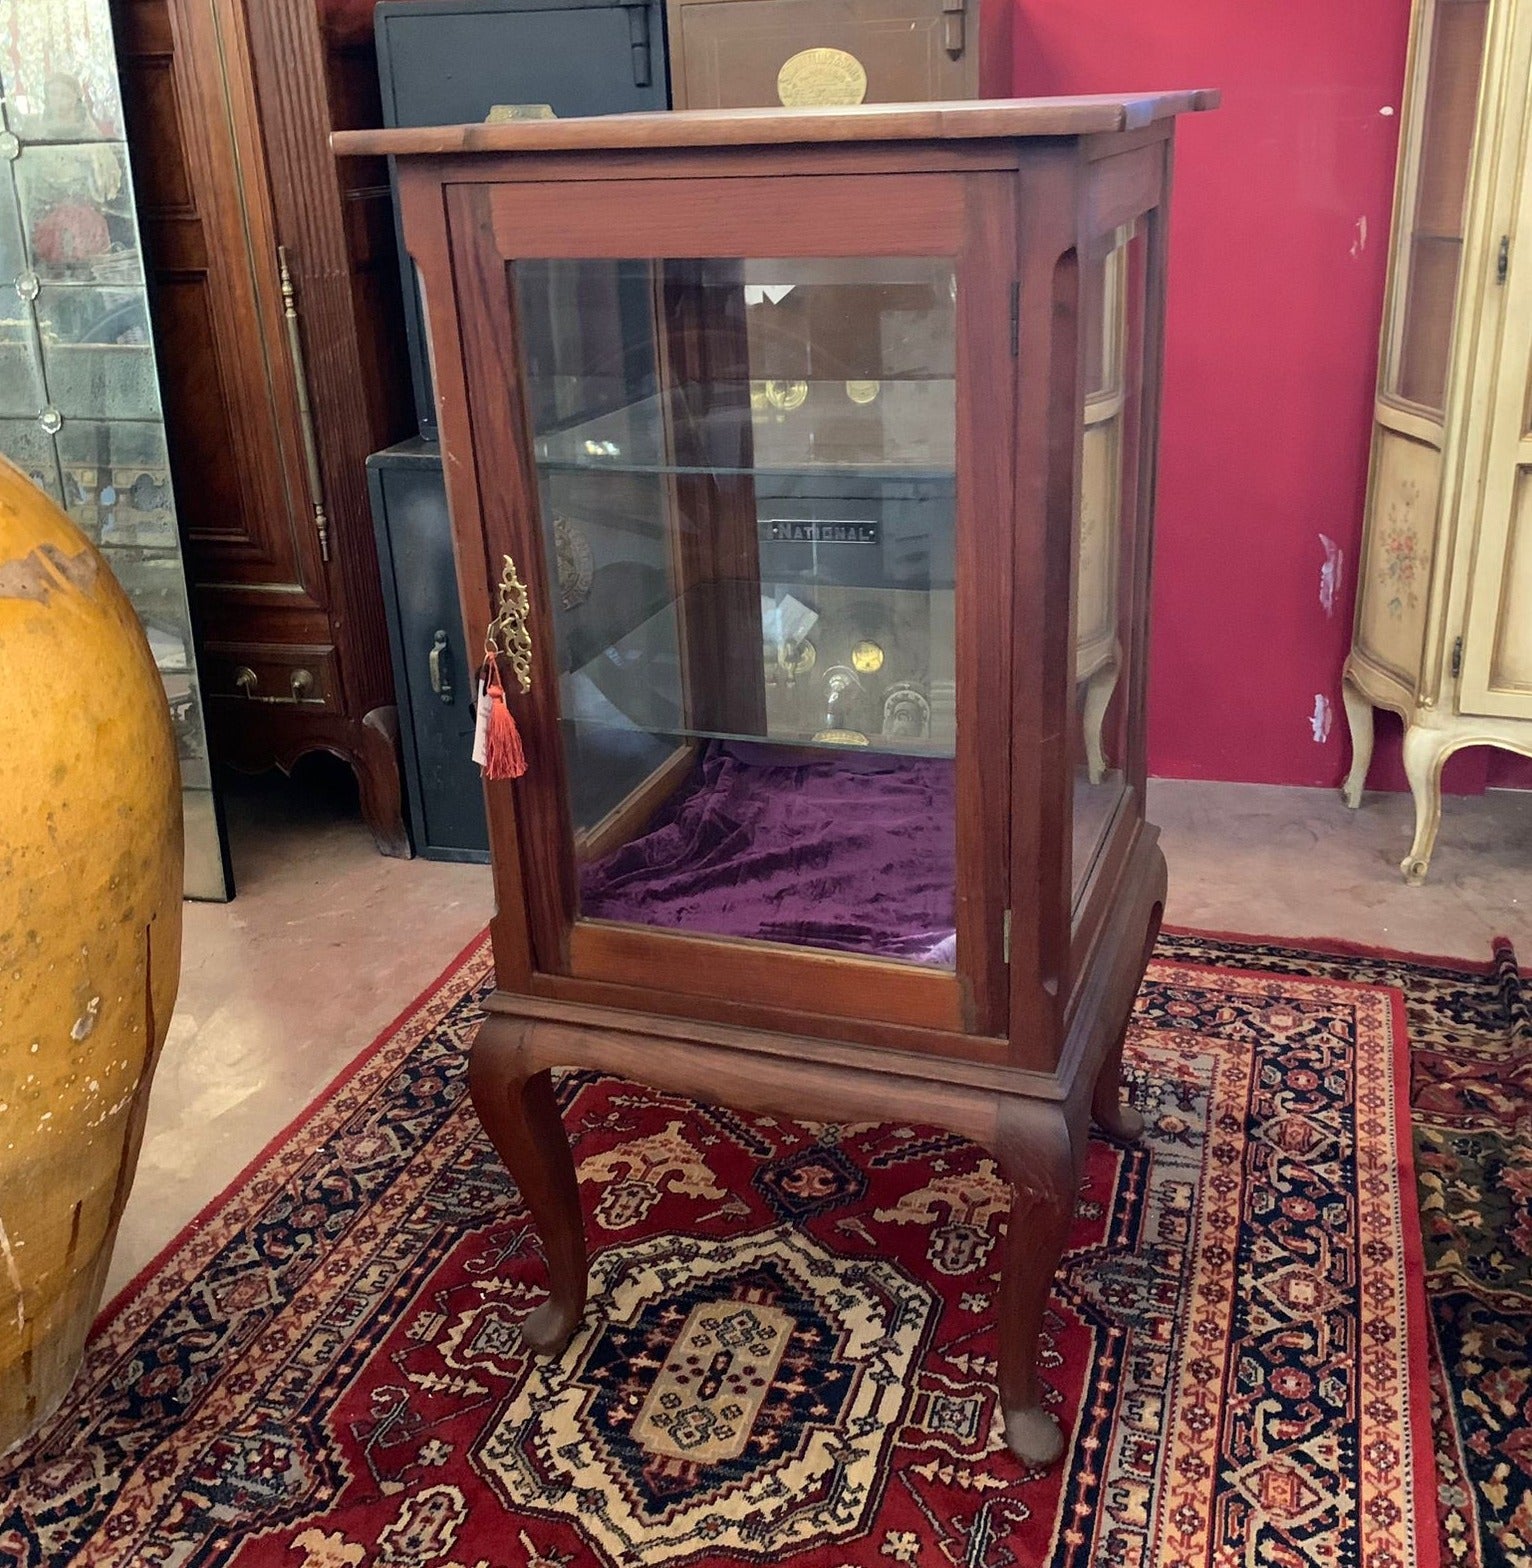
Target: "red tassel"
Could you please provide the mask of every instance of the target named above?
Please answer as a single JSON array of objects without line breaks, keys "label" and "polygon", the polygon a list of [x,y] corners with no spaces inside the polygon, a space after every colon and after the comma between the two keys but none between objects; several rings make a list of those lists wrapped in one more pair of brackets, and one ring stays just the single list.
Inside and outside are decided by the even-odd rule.
[{"label": "red tassel", "polygon": [[488,662],[486,681],[486,700],[489,706],[483,777],[490,780],[519,778],[527,772],[527,765],[517,725],[507,705],[496,660],[492,656]]}]

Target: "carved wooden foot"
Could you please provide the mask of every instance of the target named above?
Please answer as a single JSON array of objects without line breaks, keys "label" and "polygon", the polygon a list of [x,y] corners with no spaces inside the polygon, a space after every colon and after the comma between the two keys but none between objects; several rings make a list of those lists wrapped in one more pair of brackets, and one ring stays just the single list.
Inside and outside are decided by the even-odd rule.
[{"label": "carved wooden foot", "polygon": [[1375,712],[1372,704],[1347,677],[1342,683],[1342,694],[1352,739],[1352,761],[1350,771],[1341,791],[1344,804],[1351,809],[1359,809],[1374,748]]},{"label": "carved wooden foot", "polygon": [[1410,850],[1401,863],[1401,871],[1408,885],[1420,885],[1425,882],[1440,824],[1441,806],[1441,775],[1444,764],[1453,748],[1450,739],[1439,732],[1411,724],[1404,733],[1403,760],[1415,807],[1415,834]]},{"label": "carved wooden foot", "polygon": [[549,1266],[550,1296],[521,1325],[522,1340],[536,1351],[554,1353],[562,1350],[582,1318],[586,1301],[588,1268],[583,1219],[573,1158],[554,1096],[549,1070],[528,1073],[522,1053],[523,1025],[492,1015],[481,1027],[469,1057],[469,1085],[472,1102],[489,1137],[513,1178],[530,1212]]},{"label": "carved wooden foot", "polygon": [[1014,1192],[1006,1236],[998,1311],[999,1357],[998,1382],[1008,1448],[1023,1462],[1034,1465],[1051,1465],[1063,1451],[1064,1437],[1055,1418],[1043,1408],[1036,1362],[1044,1312],[1073,1213],[1078,1177],[1068,1126],[1059,1107],[1011,1101],[1002,1107],[1001,1164]]},{"label": "carved wooden foot", "polygon": [[1143,1116],[1122,1097],[1121,1066],[1126,1032],[1125,1030],[1103,1063],[1094,1086],[1091,1111],[1092,1120],[1097,1129],[1110,1139],[1123,1144],[1136,1143],[1141,1137],[1145,1127]]},{"label": "carved wooden foot", "polygon": [[403,817],[398,711],[390,705],[370,710],[364,717],[358,735],[361,745],[351,760],[358,783],[362,814],[381,854],[395,858],[412,858],[413,853]]}]

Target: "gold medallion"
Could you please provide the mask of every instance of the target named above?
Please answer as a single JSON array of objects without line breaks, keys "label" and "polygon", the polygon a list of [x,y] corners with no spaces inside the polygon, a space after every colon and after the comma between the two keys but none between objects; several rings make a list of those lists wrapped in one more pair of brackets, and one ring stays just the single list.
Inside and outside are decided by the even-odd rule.
[{"label": "gold medallion", "polygon": [[866,70],[858,59],[847,51],[829,47],[815,47],[794,54],[778,69],[777,84],[779,101],[785,107],[858,105],[864,101],[868,85]]},{"label": "gold medallion", "polygon": [[846,396],[854,403],[860,405],[870,404],[878,397],[881,387],[880,381],[871,379],[862,380],[846,380],[845,385]]},{"label": "gold medallion", "polygon": [[817,662],[817,650],[813,642],[806,640],[785,645],[779,650],[778,662],[789,677],[794,679],[810,674]]},{"label": "gold medallion", "polygon": [[852,666],[858,673],[872,673],[881,669],[885,658],[884,650],[878,643],[870,639],[863,639],[854,646],[851,653]]},{"label": "gold medallion", "polygon": [[860,732],[842,729],[826,729],[815,733],[811,739],[817,743],[847,746],[859,746],[864,747],[870,744],[868,737]]},{"label": "gold medallion", "polygon": [[795,410],[801,407],[807,399],[809,389],[807,381],[767,380],[764,389],[766,398],[772,407],[785,412]]}]

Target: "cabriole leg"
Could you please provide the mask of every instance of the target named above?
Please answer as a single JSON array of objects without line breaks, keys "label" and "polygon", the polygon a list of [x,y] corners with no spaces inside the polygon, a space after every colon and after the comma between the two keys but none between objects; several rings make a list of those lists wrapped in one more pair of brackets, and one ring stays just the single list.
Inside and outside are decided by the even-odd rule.
[{"label": "cabriole leg", "polygon": [[1409,852],[1400,865],[1407,884],[1420,886],[1425,881],[1440,823],[1441,807],[1441,771],[1451,748],[1451,741],[1441,733],[1412,724],[1406,730],[1403,743],[1403,761],[1415,807],[1415,836]]},{"label": "cabriole leg", "polygon": [[1043,1408],[1037,1358],[1045,1308],[1073,1215],[1078,1176],[1067,1123],[1059,1107],[1008,1101],[1001,1108],[1003,1131],[998,1152],[1002,1169],[1014,1192],[1003,1257],[997,1328],[999,1340],[998,1381],[1007,1445],[1021,1461],[1038,1465],[1052,1464],[1063,1451],[1064,1437],[1055,1418]]},{"label": "cabriole leg", "polygon": [[1120,675],[1120,658],[1115,652],[1113,657],[1088,677],[1081,707],[1081,719],[1089,780],[1090,784],[1100,784],[1106,776],[1107,766],[1103,743],[1103,735],[1105,716]]},{"label": "cabriole leg", "polygon": [[482,1024],[469,1058],[469,1088],[474,1107],[493,1145],[516,1182],[542,1244],[550,1275],[550,1296],[521,1325],[521,1338],[534,1350],[551,1353],[561,1351],[581,1319],[586,1302],[588,1269],[584,1227],[573,1157],[554,1095],[548,1069],[528,1073],[522,1049],[524,1026],[493,1014]]},{"label": "cabriole leg", "polygon": [[1352,761],[1350,771],[1341,791],[1344,804],[1351,809],[1359,809],[1373,752],[1375,727],[1375,711],[1373,705],[1349,679],[1345,677],[1342,684],[1342,694],[1352,739]]}]

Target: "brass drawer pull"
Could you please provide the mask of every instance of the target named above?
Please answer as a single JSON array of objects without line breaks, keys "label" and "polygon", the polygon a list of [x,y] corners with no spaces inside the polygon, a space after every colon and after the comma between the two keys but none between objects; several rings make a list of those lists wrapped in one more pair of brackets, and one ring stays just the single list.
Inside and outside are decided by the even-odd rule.
[{"label": "brass drawer pull", "polygon": [[233,684],[246,701],[269,705],[304,704],[323,701],[322,696],[315,696],[315,677],[309,669],[302,667],[291,669],[288,680],[290,696],[259,694],[260,678],[256,670],[247,665],[239,665],[233,671]]}]

